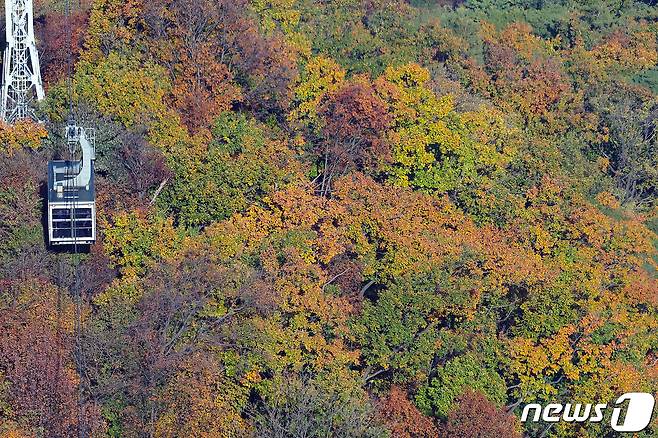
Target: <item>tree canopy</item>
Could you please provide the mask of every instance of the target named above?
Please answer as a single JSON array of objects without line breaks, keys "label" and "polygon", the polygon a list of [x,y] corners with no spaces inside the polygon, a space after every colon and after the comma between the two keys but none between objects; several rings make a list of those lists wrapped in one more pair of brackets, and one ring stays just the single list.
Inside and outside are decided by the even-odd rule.
[{"label": "tree canopy", "polygon": [[[398,0],[148,0],[93,0],[81,2],[67,19],[62,1],[37,1],[35,17],[47,95],[37,109],[42,122],[0,126],[0,421],[0,437],[70,437],[81,431],[92,437],[505,437],[612,437],[609,423],[520,423],[521,408],[528,403],[611,403],[624,392],[658,392],[658,12],[652,0]],[[42,225],[47,160],[64,154],[61,130],[68,116],[66,64],[70,52],[74,62],[71,81],[76,120],[96,129],[96,180],[99,239],[80,256],[46,247]],[[640,436],[658,434],[656,419]],[[70,292],[79,284],[81,301]]]}]

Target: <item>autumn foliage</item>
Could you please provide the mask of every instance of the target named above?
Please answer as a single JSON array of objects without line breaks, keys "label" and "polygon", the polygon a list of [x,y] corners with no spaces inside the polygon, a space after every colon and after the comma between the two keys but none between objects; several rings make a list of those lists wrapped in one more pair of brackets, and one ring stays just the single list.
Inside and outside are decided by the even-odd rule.
[{"label": "autumn foliage", "polygon": [[[34,17],[48,97],[34,108],[43,122],[0,127],[0,437],[481,437],[613,437],[609,423],[519,422],[526,403],[613,403],[623,392],[658,392],[658,135],[657,11],[651,1],[489,1],[95,0],[76,4],[68,19],[60,1],[37,4]],[[71,103],[78,123],[95,128],[98,242],[78,253],[46,245],[43,223],[46,162],[69,156],[62,134]],[[655,421],[640,436],[656,435]],[[72,102],[68,101],[68,59]]]},{"label": "autumn foliage", "polygon": [[513,415],[497,408],[480,393],[468,391],[457,399],[457,404],[453,411],[449,414],[446,425],[442,426],[439,436],[449,437],[480,438],[494,438],[501,437],[520,438],[517,421]]}]

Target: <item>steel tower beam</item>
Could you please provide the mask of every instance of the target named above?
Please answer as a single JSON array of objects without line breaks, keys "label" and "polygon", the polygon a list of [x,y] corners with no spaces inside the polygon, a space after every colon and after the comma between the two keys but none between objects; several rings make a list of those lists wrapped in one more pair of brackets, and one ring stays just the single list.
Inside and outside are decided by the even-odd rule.
[{"label": "steel tower beam", "polygon": [[19,120],[27,118],[36,119],[33,106],[33,101],[44,99],[44,92],[41,78],[39,61],[34,34],[33,21],[33,5],[32,0],[5,0],[6,28],[6,37],[7,45],[4,53],[0,116],[7,123],[12,124]]}]

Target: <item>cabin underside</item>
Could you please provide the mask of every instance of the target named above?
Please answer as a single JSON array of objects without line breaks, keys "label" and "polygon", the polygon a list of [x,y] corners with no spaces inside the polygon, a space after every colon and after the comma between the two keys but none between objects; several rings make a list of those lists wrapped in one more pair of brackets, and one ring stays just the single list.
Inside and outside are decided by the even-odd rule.
[{"label": "cabin underside", "polygon": [[96,237],[95,210],[95,202],[77,202],[73,203],[65,202],[50,202],[48,207],[49,239],[50,244],[57,245],[90,244],[94,242]]}]

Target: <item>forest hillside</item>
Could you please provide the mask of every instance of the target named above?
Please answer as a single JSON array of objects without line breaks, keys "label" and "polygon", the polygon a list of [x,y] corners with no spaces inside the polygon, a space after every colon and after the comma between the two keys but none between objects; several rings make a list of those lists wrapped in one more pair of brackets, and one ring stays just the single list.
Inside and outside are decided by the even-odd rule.
[{"label": "forest hillside", "polygon": [[[529,403],[612,403],[624,392],[658,392],[658,6],[655,0],[87,0],[72,2],[70,15],[63,0],[35,0],[35,28],[47,96],[36,109],[42,122],[0,126],[0,437],[402,437],[614,437],[609,418],[599,423],[520,422],[522,408]],[[98,241],[79,253],[47,247],[44,229],[46,162],[67,155],[63,130],[72,110],[77,124],[95,129]],[[658,422],[654,422],[636,437],[657,436]]]}]

